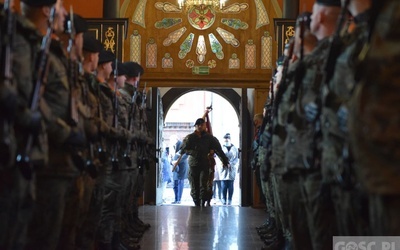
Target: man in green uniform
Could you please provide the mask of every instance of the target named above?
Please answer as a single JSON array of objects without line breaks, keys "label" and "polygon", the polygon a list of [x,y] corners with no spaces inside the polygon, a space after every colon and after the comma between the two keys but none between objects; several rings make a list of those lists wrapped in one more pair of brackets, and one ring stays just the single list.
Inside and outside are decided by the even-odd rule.
[{"label": "man in green uniform", "polygon": [[89,143],[88,156],[97,167],[94,169],[95,173],[90,173],[84,177],[84,189],[80,225],[77,233],[76,246],[77,249],[90,249],[94,248],[95,234],[99,223],[102,204],[103,194],[100,187],[105,175],[105,167],[103,163],[100,159],[104,160],[105,157],[102,151],[102,136],[108,136],[110,132],[110,127],[102,120],[101,113],[101,107],[99,101],[99,86],[96,80],[94,73],[97,67],[99,59],[99,54],[103,47],[100,41],[96,40],[90,33],[85,33],[83,37],[83,64],[84,76],[87,91],[84,91],[84,97],[88,111],[88,115],[85,119],[85,132]]},{"label": "man in green uniform", "polygon": [[288,155],[287,151],[293,148],[286,148],[287,130],[286,132],[287,123],[291,122],[292,114],[294,111],[294,101],[297,95],[296,88],[300,83],[303,74],[305,69],[303,63],[315,47],[317,43],[317,39],[310,31],[311,13],[305,12],[297,17],[295,37],[293,47],[293,54],[287,63],[285,63],[284,75],[278,89],[275,100],[274,111],[271,161],[272,171],[275,175],[277,195],[281,209],[281,219],[284,226],[286,238],[295,249],[312,249],[311,240],[306,217],[305,207],[299,198],[301,194],[299,187],[300,173],[299,165],[296,158],[292,158],[291,152]]},{"label": "man in green uniform", "polygon": [[313,249],[332,249],[332,237],[336,232],[334,210],[330,198],[330,192],[326,185],[323,185],[320,164],[320,158],[319,151],[320,143],[319,126],[318,114],[321,107],[320,94],[323,76],[323,66],[329,50],[329,38],[333,35],[341,9],[341,2],[338,0],[317,0],[314,4],[311,18],[310,29],[313,34],[318,40],[318,44],[314,50],[304,59],[305,71],[299,86],[294,106],[295,108],[291,115],[291,122],[288,123],[287,128],[286,147],[285,156],[290,157],[290,164],[285,165],[288,168],[300,170],[299,183],[299,188],[301,192],[301,197],[304,202],[307,218],[310,236]]},{"label": "man in green uniform", "polygon": [[[218,140],[206,131],[205,119],[200,118],[195,121],[195,131],[184,138],[181,150],[181,156],[185,153],[189,155],[189,172],[188,177],[191,187],[191,195],[196,206],[204,206],[207,199],[207,183],[209,175],[209,165],[208,154],[212,151],[214,151],[223,163],[223,167],[229,167],[229,160],[225,155]],[[179,163],[179,158],[178,160],[175,165]]]},{"label": "man in green uniform", "polygon": [[332,199],[335,209],[336,217],[338,228],[338,235],[368,235],[368,222],[367,224],[368,211],[367,200],[364,193],[360,188],[359,182],[356,178],[354,168],[356,163],[352,161],[352,153],[349,147],[349,135],[347,127],[347,104],[352,95],[355,85],[355,67],[358,63],[358,56],[368,41],[368,26],[371,2],[370,0],[349,0],[348,6],[344,6],[354,18],[355,26],[354,30],[341,38],[344,49],[340,55],[331,55],[338,56],[335,65],[327,65],[327,67],[334,67],[335,70],[331,79],[326,79],[323,87],[322,96],[323,103],[321,113],[320,120],[322,135],[322,157],[321,166],[324,184],[331,186]]},{"label": "man in green uniform", "polygon": [[133,140],[122,149],[125,155],[130,158],[131,166],[127,166],[127,182],[125,188],[123,191],[122,215],[123,221],[122,225],[123,227],[123,243],[131,245],[139,240],[136,240],[141,237],[144,231],[143,225],[138,217],[138,198],[137,191],[142,188],[137,186],[144,183],[137,178],[144,178],[139,174],[138,163],[137,165],[138,159],[137,144],[141,137],[145,138],[146,136],[140,129],[139,123],[140,117],[139,104],[140,95],[137,88],[140,77],[144,72],[143,68],[138,64],[134,62],[127,62],[123,64],[126,69],[126,80],[124,86],[119,88],[123,102],[120,104],[125,106],[128,111],[128,120],[124,126],[133,134]]},{"label": "man in green uniform", "polygon": [[[1,86],[0,106],[1,124],[0,143],[7,142],[6,148],[1,147],[0,176],[0,249],[21,249],[25,246],[27,228],[33,209],[34,187],[32,167],[42,166],[47,161],[47,139],[39,109],[30,110],[30,103],[32,94],[36,65],[36,58],[38,54],[42,37],[46,31],[37,24],[41,22],[48,23],[48,16],[29,16],[24,10],[21,16],[13,13],[13,0],[8,7],[12,18],[16,21],[15,26],[11,25],[11,34],[7,34],[8,30],[1,30],[2,56],[6,56],[8,46],[12,61],[1,61],[10,65],[10,72],[5,72],[7,67],[2,68],[4,73],[12,73],[11,79],[6,75],[2,75],[0,86]],[[37,8],[54,5],[55,0],[49,1],[35,1]],[[6,16],[1,5],[1,23],[7,23]],[[32,148],[27,148],[27,137],[32,137]],[[23,155],[28,157],[15,158],[18,155]],[[2,119],[9,116],[7,120]],[[39,98],[41,93],[37,93]]]},{"label": "man in green uniform", "polygon": [[[58,36],[64,32],[64,24],[67,13],[63,5],[63,0],[58,0],[55,5],[54,34],[50,47],[49,58],[49,68],[47,82],[44,87],[43,98],[47,103],[52,115],[48,116],[44,115],[49,139],[49,164],[37,169],[37,180],[36,187],[37,194],[36,205],[28,233],[29,239],[28,248],[35,249],[54,249],[57,247],[62,227],[63,218],[68,197],[69,191],[74,188],[75,181],[80,173],[73,160],[73,155],[74,149],[84,147],[85,143],[85,137],[83,129],[74,120],[72,114],[77,111],[70,108],[71,101],[70,94],[74,90],[74,86],[70,84],[68,72],[66,64],[67,60],[66,48],[60,43]],[[50,13],[50,7],[44,10],[31,6],[31,14],[37,14]]]},{"label": "man in green uniform", "polygon": [[399,75],[400,69],[399,59],[400,53],[400,31],[398,27],[400,20],[400,2],[396,0],[387,0],[385,1],[372,1],[371,14],[370,40],[369,49],[367,45],[359,56],[361,62],[358,75],[360,79],[351,102],[349,119],[350,119],[349,127],[351,134],[351,141],[356,163],[356,171],[363,187],[367,191],[369,200],[369,218],[371,235],[382,236],[400,235],[400,223],[398,213],[400,206],[400,202],[399,139],[399,95],[400,79]]}]

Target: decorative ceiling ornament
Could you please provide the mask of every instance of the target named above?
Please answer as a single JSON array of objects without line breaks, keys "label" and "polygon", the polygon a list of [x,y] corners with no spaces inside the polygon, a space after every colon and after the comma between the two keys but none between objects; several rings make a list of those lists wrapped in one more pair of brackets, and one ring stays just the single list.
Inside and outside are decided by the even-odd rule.
[{"label": "decorative ceiling ornament", "polygon": [[205,30],[212,26],[212,25],[215,21],[215,11],[212,7],[203,5],[199,5],[201,6],[192,6],[188,12],[187,17],[188,15],[188,20],[192,27],[193,27],[199,30]]},{"label": "decorative ceiling ornament", "polygon": [[178,2],[179,9],[186,8],[186,10],[190,10],[193,6],[207,6],[212,8],[217,11],[221,11],[224,7],[227,0],[177,0]]}]

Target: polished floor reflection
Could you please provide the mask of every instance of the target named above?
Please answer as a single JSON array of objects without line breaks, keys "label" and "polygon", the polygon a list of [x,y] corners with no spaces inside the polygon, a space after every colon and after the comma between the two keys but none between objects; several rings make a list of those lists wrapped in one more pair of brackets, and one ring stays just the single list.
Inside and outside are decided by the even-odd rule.
[{"label": "polished floor reflection", "polygon": [[188,249],[193,250],[205,250],[216,249],[220,250],[249,249],[261,249],[263,244],[256,232],[255,227],[263,223],[267,213],[262,209],[256,209],[248,207],[228,206],[220,206],[204,207],[163,205],[165,206],[141,206],[139,212],[139,217],[145,222],[150,223],[152,227],[143,236],[140,243],[142,249],[151,250],[173,250],[177,249],[182,250]]}]

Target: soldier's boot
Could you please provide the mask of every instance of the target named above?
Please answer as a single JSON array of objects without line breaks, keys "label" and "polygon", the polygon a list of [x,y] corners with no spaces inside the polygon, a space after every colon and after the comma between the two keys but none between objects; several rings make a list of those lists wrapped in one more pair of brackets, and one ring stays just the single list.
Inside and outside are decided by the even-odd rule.
[{"label": "soldier's boot", "polygon": [[142,221],[139,217],[136,217],[134,218],[135,222],[136,222],[140,225],[144,227],[146,230],[150,228],[152,226],[148,223],[146,223]]},{"label": "soldier's boot", "polygon": [[272,217],[268,217],[265,222],[261,225],[256,227],[257,232],[258,231],[261,230],[265,230],[265,229],[273,227],[275,224],[275,219]]}]

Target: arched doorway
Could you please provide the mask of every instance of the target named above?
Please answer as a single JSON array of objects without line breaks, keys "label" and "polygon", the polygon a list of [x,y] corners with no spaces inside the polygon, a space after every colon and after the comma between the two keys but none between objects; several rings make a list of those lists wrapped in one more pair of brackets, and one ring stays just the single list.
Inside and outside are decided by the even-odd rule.
[{"label": "arched doorway", "polygon": [[[173,190],[173,182],[168,182],[165,180],[170,180],[171,175],[169,162],[173,161],[175,152],[175,145],[177,140],[182,141],[185,136],[194,130],[193,125],[195,120],[203,115],[204,111],[208,106],[212,105],[213,109],[209,116],[212,126],[213,134],[223,146],[224,142],[223,136],[228,133],[231,135],[231,143],[240,150],[240,132],[239,115],[235,110],[231,103],[225,98],[218,94],[210,91],[200,90],[194,90],[181,96],[171,105],[170,109],[166,111],[162,135],[162,145],[163,157],[165,164],[161,172],[164,180],[161,186],[157,191],[157,204],[170,204],[175,201],[175,196]],[[240,164],[234,165],[236,175],[235,178],[232,205],[241,205]],[[193,205],[192,199],[190,195],[190,187],[187,180],[185,180],[185,187],[181,201],[181,205]],[[216,177],[222,170],[222,163],[217,158],[216,173]],[[217,196],[212,202],[213,205],[222,205],[221,198]],[[165,152],[169,152],[168,157]]]},{"label": "arched doorway", "polygon": [[240,165],[242,165],[240,182],[241,188],[241,206],[248,206],[252,205],[252,195],[251,178],[252,174],[249,165],[250,160],[249,157],[251,153],[250,147],[252,136],[252,122],[248,108],[247,89],[215,88],[209,88],[205,89],[197,88],[173,88],[165,90],[160,96],[164,118],[174,102],[180,97],[189,92],[201,90],[206,90],[218,94],[227,100],[232,106],[239,118],[239,143],[242,149],[241,154]]}]

